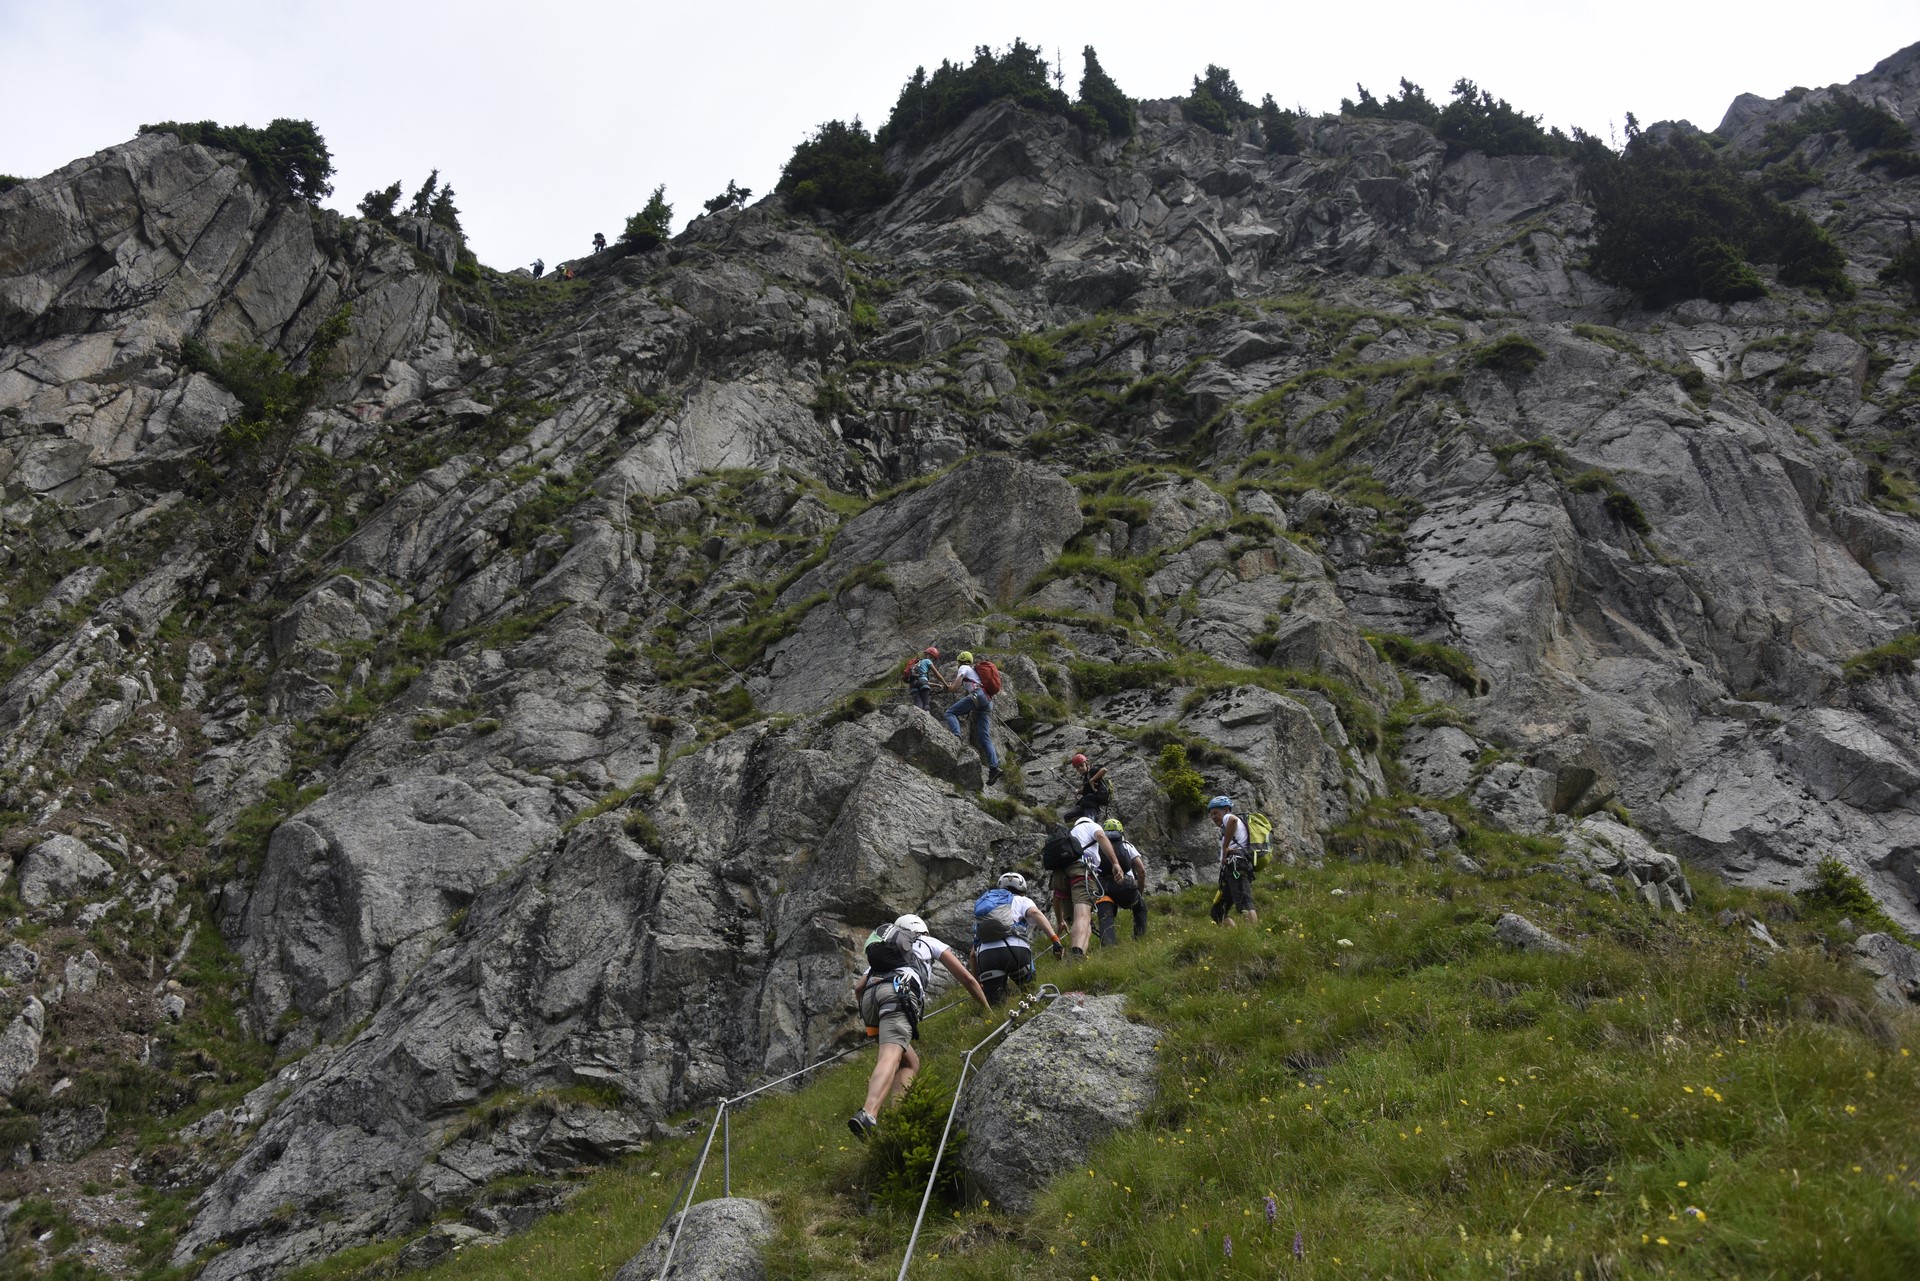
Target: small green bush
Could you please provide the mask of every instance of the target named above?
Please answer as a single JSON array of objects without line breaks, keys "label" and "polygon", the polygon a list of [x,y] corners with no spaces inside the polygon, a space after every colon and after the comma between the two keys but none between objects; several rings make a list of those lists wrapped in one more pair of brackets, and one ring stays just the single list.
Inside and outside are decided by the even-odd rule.
[{"label": "small green bush", "polygon": [[1134,105],[1101,66],[1093,46],[1089,45],[1083,48],[1084,71],[1079,88],[1078,100],[1077,115],[1097,134],[1123,139],[1131,136],[1134,126]]},{"label": "small green bush", "polygon": [[395,180],[390,186],[379,191],[369,191],[357,205],[358,212],[367,219],[384,225],[392,223],[396,216],[396,207],[404,187],[401,180]]},{"label": "small green bush", "polygon": [[1547,354],[1540,346],[1520,334],[1507,334],[1479,349],[1473,356],[1474,365],[1504,373],[1526,375],[1547,359]]},{"label": "small green bush", "polygon": [[1798,892],[1799,898],[1810,907],[1856,916],[1878,917],[1882,914],[1879,905],[1865,885],[1839,860],[1830,856],[1821,859],[1816,866],[1811,884]]},{"label": "small green bush", "polygon": [[6,174],[0,174],[0,193],[4,193],[25,183],[28,179]]},{"label": "small green bush", "polygon": [[1768,126],[1761,144],[1761,159],[1765,161],[1784,159],[1807,137],[1822,133],[1842,132],[1857,151],[1904,148],[1912,138],[1910,129],[1895,116],[1841,92],[1833,98],[1804,110],[1792,120]]},{"label": "small green bush", "polygon": [[140,135],[159,132],[172,133],[184,143],[201,145],[231,152],[245,158],[257,174],[314,204],[333,193],[329,180],[335,170],[324,139],[310,121],[279,118],[263,129],[243,125],[223,126],[211,121],[188,123],[170,121],[140,125]]},{"label": "small green bush", "polygon": [[1429,99],[1422,88],[1403,77],[1400,81],[1401,94],[1397,97],[1390,94],[1385,100],[1377,100],[1364,85],[1355,85],[1360,100],[1341,99],[1340,115],[1362,118],[1380,118],[1418,123],[1434,129],[1440,123],[1441,109]]},{"label": "small green bush", "polygon": [[1183,109],[1190,120],[1212,132],[1223,135],[1230,132],[1235,121],[1251,118],[1255,113],[1254,108],[1246,101],[1227,69],[1209,63],[1204,75],[1194,77],[1192,94],[1183,102]]},{"label": "small green bush", "polygon": [[708,213],[714,213],[732,207],[743,207],[751,197],[752,189],[740,187],[730,178],[726,190],[703,203],[703,209]]},{"label": "small green bush", "polygon": [[916,150],[945,135],[976,110],[996,100],[1008,100],[1028,109],[1069,117],[1071,108],[1064,93],[1053,85],[1049,66],[1040,51],[1017,38],[1006,51],[996,54],[988,45],[976,46],[974,60],[965,66],[944,60],[930,77],[921,66],[903,87],[886,124],[876,134],[877,141],[882,150],[899,143]]},{"label": "small green bush", "polygon": [[1271,94],[1263,96],[1259,112],[1259,117],[1267,151],[1272,154],[1297,155],[1303,151],[1304,145],[1296,126],[1297,117],[1294,112],[1280,110]]},{"label": "small green bush", "polygon": [[1177,813],[1191,813],[1200,811],[1206,802],[1204,777],[1189,764],[1186,747],[1179,743],[1168,743],[1161,748],[1158,759],[1152,770],[1152,776],[1166,793],[1170,804]]},{"label": "small green bush", "polygon": [[[903,1095],[881,1113],[879,1127],[869,1139],[861,1165],[862,1182],[874,1204],[908,1213],[915,1211],[923,1197],[954,1096],[953,1086],[939,1066],[926,1064]],[[961,1193],[962,1164],[954,1158],[964,1145],[964,1134],[957,1124],[947,1140],[947,1155],[934,1188],[936,1201],[949,1205],[957,1204]]]},{"label": "small green bush", "polygon": [[1896,180],[1920,175],[1920,154],[1906,150],[1882,149],[1874,152],[1862,164],[1862,168],[1881,168],[1886,170],[1889,177]]},{"label": "small green bush", "polygon": [[1914,670],[1916,661],[1920,659],[1920,634],[1907,633],[1881,645],[1847,658],[1842,665],[1846,680],[1851,683],[1861,683],[1883,675],[1905,674]]},{"label": "small green bush", "polygon": [[1646,307],[1657,307],[1695,296],[1725,303],[1760,296],[1765,286],[1750,263],[1776,262],[1782,281],[1814,288],[1839,299],[1855,292],[1845,273],[1846,257],[1823,229],[1746,178],[1708,135],[1675,128],[1659,140],[1643,135],[1629,113],[1626,151],[1617,155],[1598,140],[1580,133],[1575,158],[1595,213],[1595,239],[1590,262],[1596,273],[1637,293]]},{"label": "small green bush", "polygon": [[665,186],[661,184],[655,188],[643,209],[629,218],[618,241],[643,252],[656,248],[669,238],[672,207],[664,198]]},{"label": "small green bush", "polygon": [[868,133],[857,116],[850,125],[837,119],[824,122],[812,137],[797,145],[774,189],[802,209],[854,213],[884,205],[897,189],[898,179],[886,170],[883,147]]},{"label": "small green bush", "polygon": [[1453,100],[1439,112],[1435,133],[1454,154],[1477,150],[1489,156],[1522,155],[1544,155],[1563,156],[1570,154],[1574,143],[1558,129],[1543,130],[1536,117],[1521,112],[1464,77],[1453,87]]},{"label": "small green bush", "polygon": [[1889,284],[1905,284],[1913,294],[1916,302],[1920,304],[1920,240],[1909,239],[1879,274],[1879,280]]}]

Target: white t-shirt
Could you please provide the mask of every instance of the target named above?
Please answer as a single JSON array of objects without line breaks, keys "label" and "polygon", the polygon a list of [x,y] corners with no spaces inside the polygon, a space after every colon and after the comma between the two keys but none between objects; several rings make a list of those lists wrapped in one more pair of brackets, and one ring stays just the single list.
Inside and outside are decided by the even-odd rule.
[{"label": "white t-shirt", "polygon": [[972,693],[981,689],[981,683],[972,664],[962,664],[957,668],[956,679],[965,693]]},{"label": "white t-shirt", "polygon": [[1246,854],[1249,848],[1249,834],[1244,821],[1231,812],[1227,812],[1221,824],[1220,860],[1224,864],[1232,854]]},{"label": "white t-shirt", "polygon": [[1070,829],[1071,833],[1080,844],[1082,849],[1082,862],[1090,870],[1097,871],[1103,866],[1104,860],[1099,848],[1099,837],[1103,832],[1102,825],[1091,818],[1081,818]]},{"label": "white t-shirt", "polygon": [[1035,901],[1027,897],[1016,894],[1012,896],[1011,909],[1015,919],[1014,932],[1021,940],[1029,939],[1033,926],[1027,915],[1038,907]]}]

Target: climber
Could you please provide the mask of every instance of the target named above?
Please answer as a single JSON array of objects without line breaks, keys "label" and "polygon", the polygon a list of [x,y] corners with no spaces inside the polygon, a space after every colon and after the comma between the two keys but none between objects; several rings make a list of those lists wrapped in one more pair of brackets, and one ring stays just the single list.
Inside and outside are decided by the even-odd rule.
[{"label": "climber", "polygon": [[607,247],[607,240],[603,233],[596,232],[593,237],[592,241],[594,252],[597,254],[605,251]]},{"label": "climber", "polygon": [[536,258],[531,265],[533,278],[539,279],[544,275],[545,265],[542,259]]},{"label": "climber", "polygon": [[991,786],[999,781],[1002,771],[991,733],[991,700],[994,692],[987,689],[983,673],[974,668],[975,657],[971,651],[962,651],[958,657],[959,665],[953,680],[945,683],[948,692],[963,691],[961,697],[946,709],[943,717],[948,727],[957,738],[963,735],[957,716],[964,711],[971,711],[973,740],[984,756],[989,767],[986,783]]},{"label": "climber", "polygon": [[1084,754],[1076,753],[1070,759],[1070,765],[1078,774],[1080,781],[1080,791],[1072,804],[1080,811],[1097,820],[1101,818],[1106,808],[1113,804],[1113,792],[1104,766],[1094,767]]},{"label": "climber", "polygon": [[1031,931],[1037,926],[1049,937],[1056,960],[1064,955],[1063,945],[1052,923],[1027,894],[1027,881],[1020,872],[1007,872],[1000,877],[997,886],[981,895],[974,906],[974,933],[968,968],[978,977],[990,1002],[998,1005],[1005,997],[1009,979],[1023,987],[1036,976],[1030,939]]},{"label": "climber", "polygon": [[1146,931],[1148,910],[1145,898],[1147,879],[1143,856],[1125,835],[1122,820],[1106,819],[1104,829],[1124,874],[1117,880],[1103,876],[1096,906],[1098,935],[1103,947],[1115,946],[1117,939],[1116,921],[1118,909],[1128,909],[1133,915],[1132,935],[1135,940],[1142,938]]},{"label": "climber", "polygon": [[937,665],[941,651],[935,646],[928,646],[919,659],[909,664],[905,673],[905,678],[915,705],[924,711],[931,712],[932,685],[937,681],[944,689],[949,684]]},{"label": "climber", "polygon": [[1212,798],[1208,807],[1210,817],[1220,830],[1220,864],[1218,889],[1211,908],[1211,916],[1216,924],[1235,925],[1231,913],[1237,909],[1251,926],[1258,923],[1251,890],[1252,870],[1247,826],[1234,812],[1231,798],[1223,795]]},{"label": "climber", "polygon": [[865,944],[869,964],[853,988],[870,1036],[877,1038],[879,1048],[863,1108],[850,1117],[848,1125],[855,1137],[864,1141],[875,1128],[877,1115],[884,1103],[903,1094],[918,1071],[919,1059],[913,1048],[934,960],[939,960],[989,1014],[992,1008],[982,987],[950,947],[927,932],[926,923],[919,915],[907,914],[873,932]]},{"label": "climber", "polygon": [[1069,835],[1080,851],[1078,861],[1053,873],[1051,886],[1056,915],[1064,922],[1069,922],[1070,955],[1075,958],[1084,957],[1092,934],[1093,915],[1101,876],[1110,874],[1114,881],[1123,880],[1124,873],[1112,844],[1098,821],[1078,810],[1069,810],[1063,816]]}]

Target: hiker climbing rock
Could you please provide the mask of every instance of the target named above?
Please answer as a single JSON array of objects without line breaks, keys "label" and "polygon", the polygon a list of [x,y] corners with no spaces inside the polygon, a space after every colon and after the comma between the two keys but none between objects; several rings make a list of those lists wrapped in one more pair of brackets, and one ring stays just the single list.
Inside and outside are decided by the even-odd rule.
[{"label": "hiker climbing rock", "polygon": [[850,1130],[863,1142],[874,1129],[881,1106],[903,1094],[919,1070],[919,1060],[913,1049],[933,963],[938,959],[986,1011],[992,1008],[979,981],[969,972],[952,949],[929,933],[924,919],[908,913],[871,933],[864,948],[869,965],[853,988],[870,1036],[877,1037],[879,1049],[863,1107],[848,1120]]},{"label": "hiker climbing rock", "polygon": [[1131,910],[1133,918],[1132,935],[1137,941],[1146,933],[1148,910],[1146,900],[1147,876],[1144,858],[1124,833],[1123,822],[1118,819],[1108,819],[1103,828],[1122,868],[1122,874],[1117,880],[1103,875],[1096,907],[1097,931],[1103,947],[1115,946],[1117,942],[1116,920],[1119,909]]},{"label": "hiker climbing rock", "polygon": [[991,734],[991,700],[999,691],[1001,683],[997,668],[987,659],[976,663],[972,651],[962,651],[955,679],[946,685],[949,692],[962,691],[961,697],[947,708],[943,717],[948,727],[957,738],[963,736],[957,715],[968,711],[972,717],[972,738],[989,765],[987,784],[998,783],[1002,771]]},{"label": "hiker climbing rock", "polygon": [[607,240],[603,233],[596,232],[593,237],[592,241],[594,252],[597,254],[605,251],[607,247]]},{"label": "hiker climbing rock", "polygon": [[1215,796],[1209,803],[1209,815],[1220,831],[1220,864],[1218,888],[1210,911],[1215,924],[1233,925],[1232,911],[1238,910],[1250,925],[1258,922],[1251,889],[1253,870],[1248,826],[1234,813],[1231,797]]},{"label": "hiker climbing rock", "polygon": [[1105,766],[1094,766],[1084,754],[1075,753],[1069,763],[1079,776],[1079,792],[1072,803],[1073,807],[1096,820],[1103,818],[1106,809],[1113,804],[1113,794]]},{"label": "hiker climbing rock", "polygon": [[1067,826],[1051,830],[1042,852],[1042,866],[1052,873],[1051,886],[1056,915],[1069,924],[1069,938],[1072,956],[1084,957],[1092,932],[1093,917],[1102,871],[1109,871],[1116,881],[1125,877],[1117,856],[1100,823],[1076,810],[1070,810],[1062,817]]},{"label": "hiker climbing rock", "polygon": [[928,646],[920,657],[907,665],[903,672],[903,679],[916,706],[931,713],[932,688],[936,682],[943,688],[948,688],[948,682],[938,668],[939,650],[936,646]]},{"label": "hiker climbing rock", "polygon": [[996,887],[985,892],[975,903],[973,944],[968,966],[980,981],[989,1001],[997,1006],[1005,997],[1009,979],[1023,987],[1036,976],[1030,939],[1033,928],[1040,928],[1050,940],[1055,957],[1063,956],[1063,946],[1055,928],[1033,900],[1027,896],[1027,880],[1019,871],[1002,874]]},{"label": "hiker climbing rock", "polygon": [[545,269],[545,265],[542,259],[537,258],[531,263],[532,274],[535,279],[539,279],[543,276]]}]

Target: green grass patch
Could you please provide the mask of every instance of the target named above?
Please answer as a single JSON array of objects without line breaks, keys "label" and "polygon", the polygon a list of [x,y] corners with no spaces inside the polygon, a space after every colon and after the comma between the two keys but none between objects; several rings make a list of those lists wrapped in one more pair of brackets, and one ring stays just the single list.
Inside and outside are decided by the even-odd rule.
[{"label": "green grass patch", "polygon": [[[1812,1276],[1905,1279],[1920,1262],[1920,1120],[1914,1022],[1874,1010],[1863,977],[1824,958],[1808,923],[1775,920],[1787,953],[1757,961],[1740,931],[1717,928],[1710,914],[1725,905],[1767,916],[1779,897],[1706,885],[1698,914],[1661,917],[1529,867],[1536,856],[1520,846],[1486,855],[1497,878],[1464,877],[1417,860],[1277,869],[1255,881],[1259,927],[1221,930],[1206,921],[1207,889],[1156,900],[1149,934],[1070,968],[1042,957],[1041,979],[1128,997],[1130,1015],[1160,1029],[1158,1097],[1144,1123],[1103,1142],[1085,1164],[1062,1169],[1026,1217],[971,1198],[936,1202],[912,1269],[931,1281],[1005,1281],[1006,1277],[1457,1278]],[[874,1155],[845,1131],[872,1062],[864,1050],[792,1095],[763,1097],[732,1123],[733,1191],[766,1201],[777,1222],[768,1275],[878,1281],[895,1276],[918,1198],[883,1192]],[[661,1144],[621,1168],[592,1176],[573,1205],[498,1247],[454,1256],[426,1274],[438,1281],[600,1281],[660,1227],[706,1132],[693,1137]],[[962,1009],[927,1021],[919,1052],[942,1075],[990,1025]],[[1499,911],[1518,910],[1581,947],[1570,957],[1510,953],[1492,939]],[[942,1100],[932,1089],[911,1125],[883,1112],[881,1132],[919,1147]],[[304,1281],[362,1277],[386,1246],[300,1273]],[[719,1170],[710,1163],[700,1196],[719,1195]]]}]

